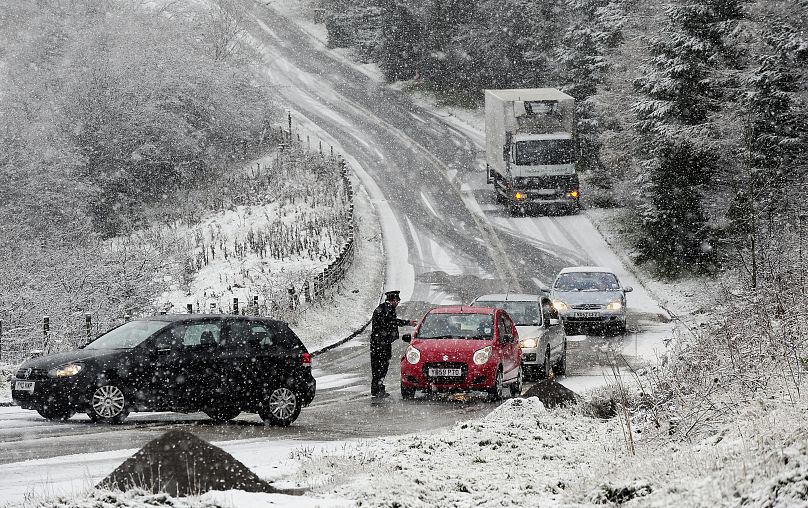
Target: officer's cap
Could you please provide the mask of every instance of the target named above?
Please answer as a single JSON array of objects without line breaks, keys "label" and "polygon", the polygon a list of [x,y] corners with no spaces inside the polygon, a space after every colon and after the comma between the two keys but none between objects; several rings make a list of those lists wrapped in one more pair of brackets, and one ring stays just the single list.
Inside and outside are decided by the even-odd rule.
[{"label": "officer's cap", "polygon": [[391,300],[400,300],[400,291],[396,290],[394,291],[389,291],[385,292],[386,300],[390,301]]}]

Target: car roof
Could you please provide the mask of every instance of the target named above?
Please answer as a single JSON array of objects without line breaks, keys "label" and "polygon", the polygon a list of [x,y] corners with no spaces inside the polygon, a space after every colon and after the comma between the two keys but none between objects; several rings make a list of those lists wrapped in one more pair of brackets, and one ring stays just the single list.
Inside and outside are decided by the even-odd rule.
[{"label": "car roof", "polygon": [[282,321],[268,317],[258,316],[247,316],[231,314],[160,314],[156,315],[140,317],[131,319],[131,321],[158,321],[171,322],[192,321],[207,320],[212,318],[251,321],[268,321],[280,323],[286,323]]},{"label": "car roof", "polygon": [[440,306],[432,309],[427,313],[450,314],[493,314],[497,309],[490,307],[462,306]]},{"label": "car roof", "polygon": [[570,267],[566,267],[561,270],[558,274],[577,272],[601,272],[614,274],[613,270],[609,268],[597,266],[574,266]]},{"label": "car roof", "polygon": [[522,302],[533,301],[538,301],[543,295],[518,293],[505,293],[503,294],[489,294],[480,296],[475,299],[474,302],[481,301],[495,301],[499,302],[512,301]]}]

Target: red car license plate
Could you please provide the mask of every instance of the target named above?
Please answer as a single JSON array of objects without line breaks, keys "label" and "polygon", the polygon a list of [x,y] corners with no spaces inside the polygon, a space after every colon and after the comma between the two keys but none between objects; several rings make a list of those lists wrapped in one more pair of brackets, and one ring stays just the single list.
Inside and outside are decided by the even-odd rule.
[{"label": "red car license plate", "polygon": [[437,368],[429,368],[429,375],[433,377],[458,377],[462,376],[462,369]]}]

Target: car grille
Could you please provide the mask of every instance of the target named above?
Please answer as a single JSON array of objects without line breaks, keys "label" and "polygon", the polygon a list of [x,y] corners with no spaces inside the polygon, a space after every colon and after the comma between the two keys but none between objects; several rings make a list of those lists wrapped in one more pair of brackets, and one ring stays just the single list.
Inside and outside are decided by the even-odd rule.
[{"label": "car grille", "polygon": [[[454,362],[436,362],[432,363],[426,363],[423,369],[423,373],[426,380],[429,382],[437,384],[442,384],[459,383],[464,382],[468,374],[468,367],[466,363]],[[447,377],[433,377],[429,375],[429,368],[438,368],[461,369],[462,376],[457,377],[453,376]]]},{"label": "car grille", "polygon": [[16,374],[17,379],[35,380],[48,379],[47,370],[43,369],[19,369]]},{"label": "car grille", "polygon": [[603,308],[604,306],[600,304],[579,304],[575,305],[572,305],[572,308],[578,310],[598,310]]}]

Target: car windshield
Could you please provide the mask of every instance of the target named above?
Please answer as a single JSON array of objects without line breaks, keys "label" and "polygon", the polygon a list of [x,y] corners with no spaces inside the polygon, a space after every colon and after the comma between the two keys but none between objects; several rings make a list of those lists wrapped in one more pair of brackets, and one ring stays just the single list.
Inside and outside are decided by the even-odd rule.
[{"label": "car windshield", "polygon": [[615,275],[605,272],[569,272],[560,274],[554,285],[554,289],[560,291],[613,291],[620,290],[620,285]]},{"label": "car windshield", "polygon": [[516,325],[522,326],[541,325],[541,314],[539,310],[539,306],[537,301],[476,301],[473,305],[483,307],[493,307],[505,309]]},{"label": "car windshield", "polygon": [[131,321],[111,330],[85,346],[85,349],[131,349],[139,344],[169,323],[164,321]]},{"label": "car windshield", "polygon": [[426,316],[418,332],[418,339],[451,339],[455,338],[484,339],[493,337],[493,316],[489,314],[455,314],[433,313]]},{"label": "car windshield", "polygon": [[548,140],[540,140],[522,141],[516,143],[515,158],[516,165],[550,165],[569,164],[574,162],[574,157],[573,144],[571,140],[563,139],[552,139]]}]

